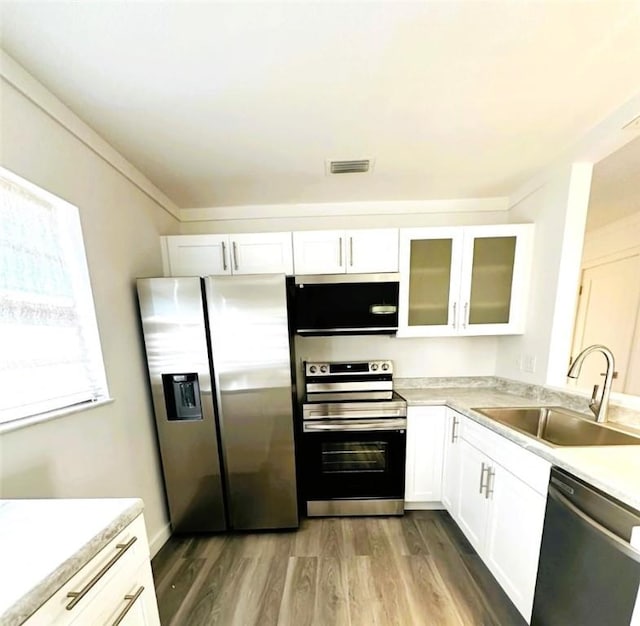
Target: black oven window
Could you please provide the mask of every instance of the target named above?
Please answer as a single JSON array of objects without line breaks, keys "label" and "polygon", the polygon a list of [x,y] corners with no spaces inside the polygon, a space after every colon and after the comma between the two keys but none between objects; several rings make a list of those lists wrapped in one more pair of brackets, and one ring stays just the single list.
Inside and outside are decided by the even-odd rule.
[{"label": "black oven window", "polygon": [[321,444],[321,464],[323,473],[340,473],[383,472],[387,471],[388,442],[381,442],[372,441],[362,442],[351,441],[347,442],[326,442]]}]

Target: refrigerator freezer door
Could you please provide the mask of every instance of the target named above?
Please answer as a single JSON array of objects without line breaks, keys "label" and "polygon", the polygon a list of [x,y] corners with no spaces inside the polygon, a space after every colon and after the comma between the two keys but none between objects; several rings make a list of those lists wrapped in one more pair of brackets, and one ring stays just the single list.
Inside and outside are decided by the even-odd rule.
[{"label": "refrigerator freezer door", "polygon": [[230,526],[235,529],[259,529],[297,527],[298,523],[293,430],[293,415],[288,321],[287,314],[285,276],[264,276],[209,277],[205,278],[218,413],[226,474]]},{"label": "refrigerator freezer door", "polygon": [[[215,422],[202,290],[200,278],[151,278],[138,280],[138,293],[164,476],[170,515],[173,530],[178,532],[224,531],[226,525],[218,441]],[[199,391],[201,396],[181,403],[193,405],[192,411],[176,410],[176,389],[196,380],[197,384],[190,385],[187,390]]]}]

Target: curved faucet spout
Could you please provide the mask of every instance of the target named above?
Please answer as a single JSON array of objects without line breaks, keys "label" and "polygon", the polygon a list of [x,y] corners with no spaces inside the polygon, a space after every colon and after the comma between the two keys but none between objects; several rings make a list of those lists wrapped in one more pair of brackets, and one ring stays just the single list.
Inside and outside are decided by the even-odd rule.
[{"label": "curved faucet spout", "polygon": [[588,347],[582,350],[571,365],[567,374],[568,377],[577,379],[581,371],[585,357],[594,352],[599,352],[603,354],[607,363],[603,388],[601,398],[599,402],[596,399],[598,389],[598,385],[594,386],[592,397],[589,403],[589,407],[596,416],[596,421],[600,423],[606,421],[609,399],[615,368],[615,363],[613,353],[605,345],[595,344]]}]

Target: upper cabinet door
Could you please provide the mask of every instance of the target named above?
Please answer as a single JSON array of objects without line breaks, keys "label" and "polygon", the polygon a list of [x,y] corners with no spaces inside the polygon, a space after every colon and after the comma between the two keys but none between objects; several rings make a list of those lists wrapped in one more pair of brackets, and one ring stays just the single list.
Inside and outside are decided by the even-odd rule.
[{"label": "upper cabinet door", "polygon": [[400,229],[400,266],[399,325],[398,336],[445,336],[458,334],[459,307],[458,300],[462,262],[462,228],[435,228]]},{"label": "upper cabinet door", "polygon": [[198,276],[240,274],[293,274],[293,257],[290,231],[280,233],[270,233],[223,235],[194,235],[170,236],[163,238],[164,252],[164,268],[166,276]]},{"label": "upper cabinet door", "polygon": [[290,232],[281,232],[279,233],[239,234],[229,235],[232,273],[237,275],[242,274],[272,274],[281,273],[293,275],[293,264],[292,241]]},{"label": "upper cabinet door", "polygon": [[400,229],[400,289],[399,336],[436,336],[517,334],[523,332],[524,327],[531,260],[533,224],[518,224],[469,227]]},{"label": "upper cabinet door", "polygon": [[459,304],[461,311],[459,330],[461,334],[477,335],[515,334],[524,331],[526,299],[529,287],[533,230],[533,224],[481,226],[465,228],[463,262]]},{"label": "upper cabinet door", "polygon": [[376,273],[399,272],[399,228],[389,229],[355,230],[345,231],[346,255],[346,273]]},{"label": "upper cabinet door", "polygon": [[341,231],[299,231],[293,233],[294,270],[296,275],[331,274],[346,273],[346,256],[345,233]]},{"label": "upper cabinet door", "polygon": [[231,274],[231,269],[228,239],[228,235],[185,235],[181,236],[170,236],[163,238],[166,253],[165,266],[165,274],[169,276],[198,276]]}]

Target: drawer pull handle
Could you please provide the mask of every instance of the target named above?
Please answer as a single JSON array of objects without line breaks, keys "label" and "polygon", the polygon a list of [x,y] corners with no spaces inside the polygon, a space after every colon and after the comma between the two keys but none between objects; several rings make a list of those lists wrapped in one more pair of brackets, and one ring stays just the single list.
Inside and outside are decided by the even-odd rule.
[{"label": "drawer pull handle", "polygon": [[122,544],[117,544],[115,547],[118,551],[82,589],[78,592],[72,591],[67,593],[67,597],[73,599],[66,605],[66,609],[70,611],[76,606],[99,581],[106,573],[127,551],[136,541],[138,537],[134,536],[126,543]]},{"label": "drawer pull handle", "polygon": [[133,594],[128,594],[124,596],[124,600],[128,602],[122,611],[113,623],[112,626],[118,626],[122,622],[129,611],[143,592],[144,590],[144,586],[142,586]]}]

